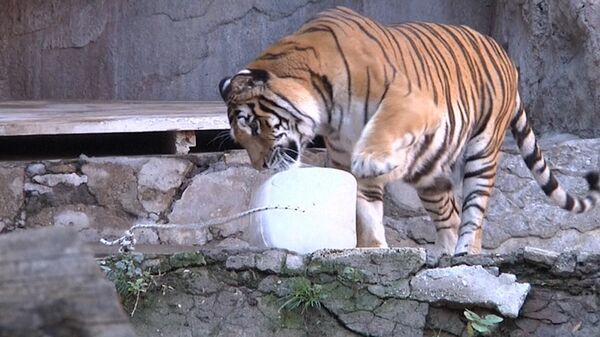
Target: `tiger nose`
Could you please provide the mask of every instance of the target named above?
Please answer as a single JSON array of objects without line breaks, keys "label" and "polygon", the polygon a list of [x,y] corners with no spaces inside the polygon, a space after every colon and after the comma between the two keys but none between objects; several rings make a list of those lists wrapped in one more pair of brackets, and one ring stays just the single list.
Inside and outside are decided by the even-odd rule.
[{"label": "tiger nose", "polygon": [[262,168],[264,169],[268,169],[268,164],[265,162],[263,162]]}]

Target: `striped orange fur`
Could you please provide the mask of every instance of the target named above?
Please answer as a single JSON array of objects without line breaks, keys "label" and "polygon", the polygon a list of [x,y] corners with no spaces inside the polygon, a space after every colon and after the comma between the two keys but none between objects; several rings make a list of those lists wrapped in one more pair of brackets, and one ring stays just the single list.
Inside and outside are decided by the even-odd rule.
[{"label": "striped orange fur", "polygon": [[[328,150],[328,165],[350,171],[358,178],[357,227],[358,245],[365,247],[387,247],[382,221],[384,186],[391,181],[402,180],[414,186],[437,228],[437,245],[442,252],[460,255],[480,252],[483,219],[495,180],[500,149],[506,130],[510,125],[527,165],[546,194],[562,208],[575,212],[589,211],[600,199],[600,186],[596,171],[587,175],[591,191],[582,198],[571,196],[559,184],[543,157],[528,122],[518,91],[518,71],[508,55],[494,40],[467,27],[427,23],[406,23],[386,27],[343,6],[320,13],[296,32],[275,43],[237,74],[220,82],[221,95],[227,104],[232,135],[247,151],[256,169],[285,169],[300,163],[302,151],[317,134],[323,136]],[[451,176],[459,167],[464,168],[462,203],[453,194]]]}]

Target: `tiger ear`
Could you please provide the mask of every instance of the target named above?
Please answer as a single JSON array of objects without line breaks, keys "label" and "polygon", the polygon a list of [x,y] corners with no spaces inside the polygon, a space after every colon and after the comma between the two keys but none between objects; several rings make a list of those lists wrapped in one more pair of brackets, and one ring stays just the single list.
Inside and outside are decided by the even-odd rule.
[{"label": "tiger ear", "polygon": [[224,99],[241,98],[254,96],[262,92],[266,83],[269,79],[270,75],[267,71],[260,69],[244,69],[236,74],[230,79],[223,79],[220,84],[221,94]]},{"label": "tiger ear", "polygon": [[231,79],[230,77],[224,77],[219,83],[219,88],[220,94],[223,100],[226,101],[231,89],[230,85]]}]

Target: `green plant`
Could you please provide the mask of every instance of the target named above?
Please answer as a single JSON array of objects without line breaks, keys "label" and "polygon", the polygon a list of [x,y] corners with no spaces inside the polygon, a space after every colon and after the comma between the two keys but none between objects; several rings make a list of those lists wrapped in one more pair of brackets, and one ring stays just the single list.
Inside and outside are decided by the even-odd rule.
[{"label": "green plant", "polygon": [[281,305],[280,310],[285,309],[291,311],[300,308],[302,313],[311,308],[320,308],[322,300],[324,299],[324,295],[322,293],[322,286],[316,284],[312,284],[307,278],[298,278],[296,281],[289,295],[284,298],[285,302]]},{"label": "green plant", "polygon": [[137,308],[141,294],[146,293],[152,284],[152,277],[151,273],[142,269],[143,254],[134,254],[126,253],[115,257],[99,261],[100,268],[106,273],[108,279],[114,283],[118,294],[121,296],[124,306],[133,303],[133,307],[131,310],[131,316],[133,316]]},{"label": "green plant", "polygon": [[474,312],[467,309],[465,309],[464,314],[468,322],[467,325],[467,335],[470,337],[476,336],[476,334],[486,334],[490,332],[494,327],[496,325],[503,321],[503,318],[492,314],[489,314],[482,317]]},{"label": "green plant", "polygon": [[338,280],[343,283],[349,282],[353,284],[359,284],[363,282],[364,280],[364,275],[361,270],[346,266],[341,271],[338,275]]}]

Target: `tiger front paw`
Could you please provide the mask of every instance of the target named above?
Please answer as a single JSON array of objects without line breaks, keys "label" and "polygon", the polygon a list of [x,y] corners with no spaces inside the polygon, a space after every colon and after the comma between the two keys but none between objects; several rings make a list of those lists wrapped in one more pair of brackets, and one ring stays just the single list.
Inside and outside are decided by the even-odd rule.
[{"label": "tiger front paw", "polygon": [[358,178],[372,178],[392,172],[399,164],[394,161],[391,155],[369,153],[371,152],[363,152],[355,153],[352,158],[351,171]]}]

